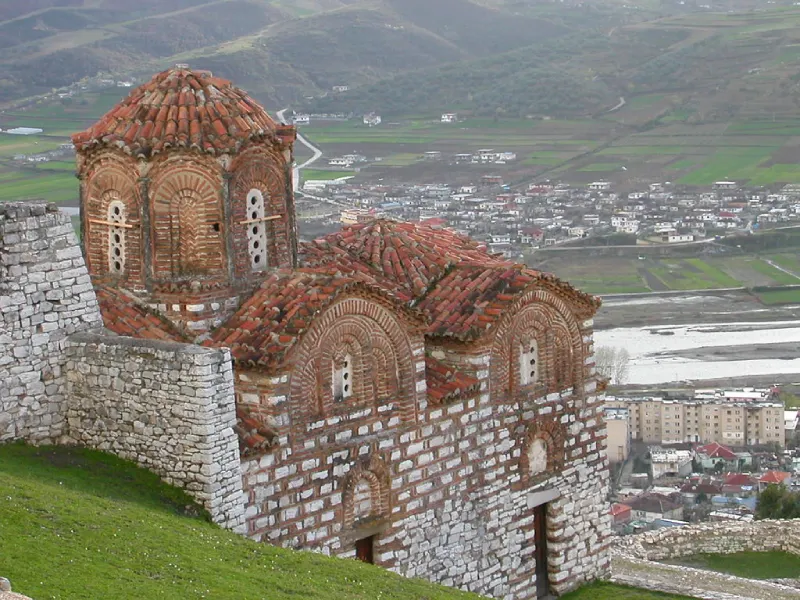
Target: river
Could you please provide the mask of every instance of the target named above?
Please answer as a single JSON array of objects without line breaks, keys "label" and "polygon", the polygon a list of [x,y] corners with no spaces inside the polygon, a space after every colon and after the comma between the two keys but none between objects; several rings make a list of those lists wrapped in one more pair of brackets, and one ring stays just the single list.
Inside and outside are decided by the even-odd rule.
[{"label": "river", "polygon": [[719,323],[622,328],[614,328],[595,332],[595,347],[607,346],[627,349],[630,356],[629,371],[626,384],[652,384],[758,375],[800,373],[800,320],[783,321]]}]

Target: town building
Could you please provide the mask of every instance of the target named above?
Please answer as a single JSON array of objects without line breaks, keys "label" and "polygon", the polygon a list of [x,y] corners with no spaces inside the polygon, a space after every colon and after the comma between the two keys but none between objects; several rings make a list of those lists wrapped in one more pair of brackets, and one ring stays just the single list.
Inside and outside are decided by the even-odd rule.
[{"label": "town building", "polygon": [[671,444],[689,442],[709,443],[714,442],[736,446],[744,446],[775,443],[783,447],[785,439],[784,407],[772,390],[757,390],[747,388],[740,390],[697,390],[693,396],[684,398],[650,397],[609,397],[606,404],[610,407],[628,408],[631,438],[651,444]]},{"label": "town building", "polygon": [[[554,277],[491,255],[485,245],[447,230],[385,220],[359,223],[310,243],[298,243],[292,177],[294,126],[278,124],[244,92],[210,73],[176,66],[139,87],[88,130],[74,136],[81,201],[82,258],[65,218],[44,207],[16,207],[0,212],[1,243],[25,244],[50,230],[60,232],[57,246],[0,247],[0,256],[25,251],[26,266],[0,270],[3,286],[27,286],[45,259],[68,290],[30,296],[17,287],[2,306],[24,304],[71,319],[53,341],[23,311],[4,312],[11,342],[0,337],[0,349],[14,359],[0,366],[0,409],[13,420],[0,439],[71,440],[133,458],[196,495],[217,522],[259,541],[372,562],[398,572],[499,598],[542,598],[566,592],[607,573],[610,518],[604,500],[608,485],[605,429],[593,362],[592,319],[600,302]],[[85,314],[61,309],[76,297]],[[51,379],[39,381],[42,359]],[[105,327],[119,338],[96,329],[101,316]],[[27,370],[24,388],[16,374]],[[25,407],[45,406],[47,415]]]},{"label": "town building", "polygon": [[630,454],[631,435],[629,424],[629,412],[627,408],[619,408],[607,407],[604,409],[607,431],[607,444],[609,460],[612,464],[625,462]]}]

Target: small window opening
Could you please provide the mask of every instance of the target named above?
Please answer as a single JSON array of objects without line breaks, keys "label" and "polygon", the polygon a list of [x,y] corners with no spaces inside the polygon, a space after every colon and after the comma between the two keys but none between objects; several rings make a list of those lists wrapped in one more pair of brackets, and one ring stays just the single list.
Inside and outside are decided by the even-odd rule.
[{"label": "small window opening", "polygon": [[214,232],[219,232],[220,230],[220,224],[218,223],[214,223],[212,226]]},{"label": "small window opening", "polygon": [[251,267],[253,271],[259,271],[267,268],[267,251],[266,222],[262,220],[265,216],[265,205],[263,195],[261,191],[257,189],[251,189],[247,195],[247,203],[248,215],[250,219],[256,222],[250,224],[247,231],[248,243],[248,249],[251,262]]},{"label": "small window opening", "polygon": [[522,385],[528,385],[534,383],[538,380],[538,346],[535,340],[532,340],[520,345],[520,380]]},{"label": "small window opening", "polygon": [[346,355],[339,364],[334,366],[333,379],[333,397],[336,402],[340,402],[352,395],[352,359],[350,355]]},{"label": "small window opening", "polygon": [[364,563],[374,564],[374,536],[370,536],[356,541],[356,558]]},{"label": "small window opening", "polygon": [[120,200],[116,200],[109,203],[108,214],[108,221],[110,225],[109,232],[108,259],[109,271],[114,274],[120,275],[124,273],[125,269],[125,222],[124,205]]}]

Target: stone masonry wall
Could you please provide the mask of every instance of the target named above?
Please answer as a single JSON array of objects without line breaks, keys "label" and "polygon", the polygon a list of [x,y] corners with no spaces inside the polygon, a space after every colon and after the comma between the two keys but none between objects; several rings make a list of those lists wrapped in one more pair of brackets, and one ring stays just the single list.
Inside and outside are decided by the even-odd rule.
[{"label": "stone masonry wall", "polygon": [[[248,536],[292,548],[304,548],[342,557],[355,557],[357,540],[374,535],[374,563],[410,577],[418,577],[498,598],[520,600],[537,597],[534,531],[534,507],[547,503],[548,575],[553,590],[560,595],[608,572],[610,524],[605,502],[608,480],[602,401],[590,376],[580,394],[571,388],[515,403],[497,403],[489,393],[489,354],[479,352],[464,360],[471,363],[483,384],[480,393],[441,406],[418,400],[419,411],[414,422],[404,423],[389,410],[370,417],[367,410],[311,422],[306,436],[291,441],[282,435],[274,452],[242,462]],[[562,460],[540,476],[528,476],[525,457],[532,437],[550,431],[553,452],[562,452]],[[289,417],[284,408],[290,394],[286,377],[259,384],[264,405],[274,407],[273,421],[280,433]],[[359,509],[358,486],[360,479],[369,482],[372,515],[360,524],[353,516]],[[416,372],[424,373],[421,348],[415,348]],[[584,343],[591,348],[591,321],[584,324]],[[240,379],[254,380],[250,373],[239,373]],[[590,371],[594,360],[589,356],[586,366]]]},{"label": "stone masonry wall", "polygon": [[183,344],[137,340],[130,338],[82,334],[71,337],[67,352],[68,397],[66,414],[71,442],[106,451],[131,460],[161,475],[164,480],[186,490],[207,509],[216,523],[228,529],[242,530],[244,514],[238,441],[233,429],[235,421],[232,363],[228,349],[211,349]]},{"label": "stone masonry wall", "polygon": [[23,440],[33,443],[75,443],[106,450],[154,470],[171,483],[183,487],[207,508],[216,522],[236,530],[244,522],[238,442],[233,429],[235,413],[230,353],[179,344],[161,344],[102,334],[103,324],[95,295],[70,219],[53,205],[0,202],[0,442]]},{"label": "stone masonry wall", "polygon": [[768,520],[749,522],[723,522],[705,523],[675,528],[666,528],[622,538],[613,545],[613,553],[632,558],[654,561],[669,559],[700,553],[716,553],[727,554],[748,551],[760,552],[773,551],[784,551],[800,555],[800,519],[792,520]]},{"label": "stone masonry wall", "polygon": [[0,442],[23,439],[38,443],[54,442],[64,433],[65,423],[63,408],[65,396],[65,351],[68,336],[74,333],[103,327],[94,292],[69,218],[52,205],[20,203],[0,203]]}]

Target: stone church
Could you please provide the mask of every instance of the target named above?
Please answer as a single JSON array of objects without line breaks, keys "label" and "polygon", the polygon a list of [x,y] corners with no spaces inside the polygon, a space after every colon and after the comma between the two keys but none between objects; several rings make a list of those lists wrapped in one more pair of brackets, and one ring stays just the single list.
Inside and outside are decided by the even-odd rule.
[{"label": "stone church", "polygon": [[[381,219],[349,227],[310,243],[298,243],[292,183],[294,127],[275,122],[248,94],[210,73],[178,67],[159,74],[133,92],[91,128],[74,136],[80,185],[83,252],[106,330],[151,344],[153,354],[186,348],[225,353],[221,364],[232,362],[231,427],[240,448],[231,472],[241,484],[242,519],[236,528],[255,540],[371,562],[394,571],[499,598],[526,599],[561,594],[608,573],[609,524],[605,501],[608,478],[606,436],[593,362],[592,319],[600,302],[554,277],[492,255],[481,244],[446,230]],[[126,435],[159,435],[158,414]],[[119,377],[135,363],[99,373]],[[186,441],[201,435],[203,426],[185,429]],[[182,374],[164,369],[163,386]],[[207,463],[199,471],[214,475],[221,466]],[[74,410],[65,427],[82,425]],[[96,359],[113,354],[105,341]],[[169,411],[172,396],[157,411]]]}]

